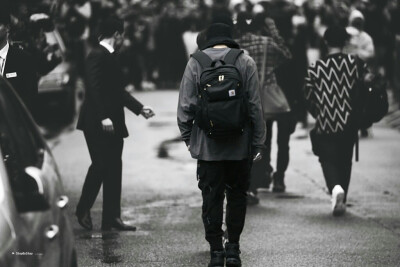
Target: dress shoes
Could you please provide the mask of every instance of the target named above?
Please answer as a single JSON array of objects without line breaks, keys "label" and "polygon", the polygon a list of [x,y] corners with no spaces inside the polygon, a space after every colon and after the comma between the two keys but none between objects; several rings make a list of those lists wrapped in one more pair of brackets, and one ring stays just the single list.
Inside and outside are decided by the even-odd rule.
[{"label": "dress shoes", "polygon": [[108,231],[114,229],[121,231],[136,231],[136,227],[134,226],[128,225],[124,223],[121,219],[122,218],[115,218],[111,220],[106,222],[103,222],[102,225],[101,229],[105,231]]},{"label": "dress shoes", "polygon": [[76,211],[76,215],[78,220],[78,223],[84,228],[88,230],[92,230],[93,226],[92,224],[92,220],[90,215],[90,211],[88,211],[80,212]]}]

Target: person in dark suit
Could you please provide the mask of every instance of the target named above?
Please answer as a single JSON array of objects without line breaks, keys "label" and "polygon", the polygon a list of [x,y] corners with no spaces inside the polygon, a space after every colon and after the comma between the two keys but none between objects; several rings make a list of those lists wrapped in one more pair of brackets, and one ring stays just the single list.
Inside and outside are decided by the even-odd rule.
[{"label": "person in dark suit", "polygon": [[36,74],[36,67],[30,54],[29,54],[19,47],[9,43],[10,15],[6,12],[1,12],[0,17],[0,73],[13,87],[30,111],[33,112],[38,93],[38,82]]},{"label": "person in dark suit", "polygon": [[144,106],[124,89],[122,70],[114,53],[120,47],[123,41],[123,21],[116,18],[108,18],[100,24],[99,38],[100,42],[88,55],[86,62],[86,96],[79,116],[77,128],[83,131],[89,151],[92,162],[87,174],[83,187],[81,197],[77,206],[76,213],[80,225],[89,230],[93,229],[90,214],[90,210],[94,203],[102,184],[103,184],[103,201],[102,230],[110,230],[114,228],[118,230],[137,230],[134,226],[127,225],[121,219],[121,210],[120,201],[121,197],[122,163],[123,138],[129,136],[125,123],[124,106],[137,115],[142,115],[147,119],[155,115],[151,108]]}]

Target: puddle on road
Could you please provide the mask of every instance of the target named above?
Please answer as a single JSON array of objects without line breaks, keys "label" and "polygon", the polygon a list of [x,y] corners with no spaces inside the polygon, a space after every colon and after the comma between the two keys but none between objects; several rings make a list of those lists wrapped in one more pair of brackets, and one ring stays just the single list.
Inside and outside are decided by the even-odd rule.
[{"label": "puddle on road", "polygon": [[170,126],[175,124],[175,122],[173,121],[151,121],[153,122],[149,122],[148,126],[154,128]]},{"label": "puddle on road", "polygon": [[137,206],[136,209],[145,208],[150,208],[171,207],[183,206],[194,207],[200,207],[202,206],[202,202],[201,195],[195,195],[197,196],[186,197],[179,199],[162,200],[150,202],[140,206]]},{"label": "puddle on road", "polygon": [[102,233],[90,233],[79,236],[80,239],[93,240],[90,245],[92,248],[89,253],[89,256],[94,259],[100,260],[104,263],[119,263],[123,261],[123,257],[121,252],[122,246],[121,240],[119,232],[104,232]]},{"label": "puddle on road", "polygon": [[275,196],[275,198],[284,199],[301,199],[306,197],[304,195],[292,194],[279,194]]},{"label": "puddle on road", "polygon": [[120,238],[118,233],[112,233],[117,235],[109,235],[103,234],[102,243],[102,251],[103,253],[102,258],[102,262],[107,263],[118,263],[122,262],[123,258],[121,253],[119,252],[121,249],[122,244],[121,243]]}]

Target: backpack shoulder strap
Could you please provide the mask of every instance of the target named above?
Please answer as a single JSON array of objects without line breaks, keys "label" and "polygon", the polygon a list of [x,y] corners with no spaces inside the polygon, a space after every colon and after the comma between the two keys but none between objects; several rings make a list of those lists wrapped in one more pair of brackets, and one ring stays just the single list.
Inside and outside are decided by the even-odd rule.
[{"label": "backpack shoulder strap", "polygon": [[197,51],[197,52],[191,55],[191,57],[192,57],[198,61],[203,69],[211,66],[212,62],[212,60],[207,54],[202,51]]},{"label": "backpack shoulder strap", "polygon": [[228,64],[234,65],[236,61],[239,56],[239,55],[243,53],[243,50],[239,49],[235,49],[233,48],[225,55],[224,60],[225,63]]}]

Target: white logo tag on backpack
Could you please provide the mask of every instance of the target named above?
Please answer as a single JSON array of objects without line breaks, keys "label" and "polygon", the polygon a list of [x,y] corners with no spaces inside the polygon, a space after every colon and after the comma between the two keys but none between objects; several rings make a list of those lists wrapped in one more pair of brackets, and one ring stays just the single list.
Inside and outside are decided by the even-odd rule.
[{"label": "white logo tag on backpack", "polygon": [[236,94],[235,90],[229,90],[229,97],[232,97],[236,95]]}]

